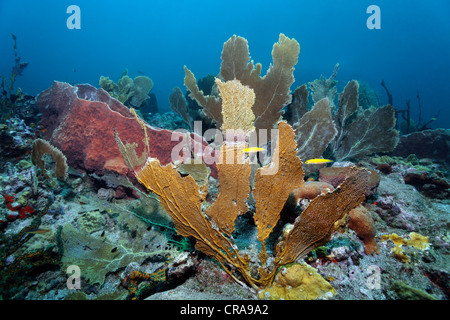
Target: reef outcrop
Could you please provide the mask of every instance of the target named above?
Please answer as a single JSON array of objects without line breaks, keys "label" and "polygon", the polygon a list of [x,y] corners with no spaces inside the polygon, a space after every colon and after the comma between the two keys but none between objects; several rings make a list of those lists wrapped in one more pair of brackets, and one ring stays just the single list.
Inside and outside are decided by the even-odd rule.
[{"label": "reef outcrop", "polygon": [[420,158],[430,158],[436,161],[443,162],[450,164],[450,129],[436,129],[432,130],[427,130],[416,132],[401,136],[397,147],[389,155],[406,157],[413,153]]}]

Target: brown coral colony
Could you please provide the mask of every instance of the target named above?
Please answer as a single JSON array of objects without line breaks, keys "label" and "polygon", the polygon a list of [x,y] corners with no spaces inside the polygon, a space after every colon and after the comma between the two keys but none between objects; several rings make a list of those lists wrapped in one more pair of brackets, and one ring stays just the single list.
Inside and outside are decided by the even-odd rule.
[{"label": "brown coral colony", "polygon": [[[191,95],[203,109],[204,115],[211,118],[221,130],[242,130],[246,136],[239,141],[225,139],[222,145],[217,147],[217,151],[227,159],[234,160],[216,163],[220,190],[217,200],[205,206],[208,184],[199,186],[191,175],[181,176],[173,164],[161,165],[159,160],[148,154],[143,167],[131,161],[125,161],[140,183],[159,197],[162,205],[172,218],[179,235],[196,239],[196,248],[219,262],[227,273],[240,284],[243,280],[256,291],[271,285],[280,267],[293,262],[329,241],[336,222],[349,214],[352,228],[365,241],[367,254],[379,251],[373,237],[375,232],[369,215],[360,206],[367,194],[370,172],[363,168],[353,167],[347,169],[338,183],[332,186],[325,182],[304,183],[305,169],[311,169],[301,163],[311,158],[320,158],[326,150],[339,160],[385,151],[396,146],[398,133],[393,128],[394,113],[392,107],[362,109],[358,104],[358,81],[350,81],[339,96],[337,107],[331,99],[336,92],[331,90],[321,95],[317,92],[313,96],[315,105],[308,111],[308,91],[305,85],[296,90],[295,99],[290,106],[295,116],[293,127],[285,121],[280,121],[285,106],[291,103],[290,88],[294,81],[293,74],[300,50],[298,42],[280,33],[279,42],[274,45],[272,53],[273,61],[265,76],[261,77],[261,64],[254,65],[250,58],[247,42],[244,38],[233,36],[224,44],[220,73],[215,80],[220,95],[205,95],[198,87],[193,73],[185,66],[185,84]],[[236,219],[246,212],[252,212],[260,248],[258,267],[252,268],[249,257],[240,251],[233,237]],[[273,249],[268,246],[268,238],[280,220],[280,213],[292,192],[297,202],[307,197],[310,201],[289,230]],[[244,155],[249,146],[249,136],[263,129],[270,135],[271,129],[276,129],[269,160],[262,165],[253,163]],[[142,159],[136,152],[136,145],[124,144],[120,138],[121,132],[116,132],[115,137],[124,159]],[[175,90],[171,100],[185,120],[189,121],[180,90]],[[143,137],[147,135],[145,125],[141,125]],[[248,207],[251,200],[254,204],[255,212]],[[332,81],[323,81],[331,88]]]}]

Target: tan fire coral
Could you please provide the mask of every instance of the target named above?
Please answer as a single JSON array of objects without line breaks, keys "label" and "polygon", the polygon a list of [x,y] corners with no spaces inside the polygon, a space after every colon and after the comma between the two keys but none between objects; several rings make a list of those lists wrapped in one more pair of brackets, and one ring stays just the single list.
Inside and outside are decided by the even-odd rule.
[{"label": "tan fire coral", "polygon": [[[158,160],[149,157],[142,168],[131,168],[140,183],[159,196],[161,204],[173,219],[177,232],[182,236],[196,238],[196,249],[219,261],[226,272],[234,279],[239,282],[237,271],[249,285],[256,290],[270,286],[280,266],[291,263],[329,239],[333,224],[365,199],[361,190],[365,190],[369,173],[363,169],[353,168],[347,179],[334,191],[315,198],[296,221],[284,240],[272,252],[275,256],[272,265],[267,265],[267,255],[266,241],[279,221],[281,211],[291,191],[303,184],[303,173],[301,161],[297,156],[295,136],[293,129],[286,122],[278,122],[278,138],[273,155],[277,155],[270,164],[257,170],[255,177],[255,187],[252,192],[256,203],[256,211],[254,215],[259,240],[262,245],[258,274],[251,273],[250,258],[245,254],[240,253],[232,235],[236,218],[247,210],[245,202],[250,190],[248,178],[251,164],[244,160],[239,163],[231,164],[224,162],[217,165],[220,187],[219,198],[205,210],[203,204],[206,198],[206,186],[199,187],[191,176],[182,177],[171,163],[162,167]],[[222,151],[229,149],[231,157],[236,160],[242,156],[241,148],[246,144],[225,140]],[[116,139],[125,158],[137,158],[126,153],[135,151],[132,145],[124,146],[116,132]],[[235,91],[221,91],[221,95],[235,94]],[[278,168],[268,175],[266,170],[270,168]],[[221,96],[224,101],[233,97]],[[233,112],[240,112],[236,107]]]}]

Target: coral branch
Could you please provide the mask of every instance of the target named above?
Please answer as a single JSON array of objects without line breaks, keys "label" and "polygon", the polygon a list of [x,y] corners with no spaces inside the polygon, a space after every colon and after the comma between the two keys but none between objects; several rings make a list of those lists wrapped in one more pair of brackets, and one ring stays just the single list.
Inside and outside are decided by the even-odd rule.
[{"label": "coral branch", "polygon": [[67,176],[67,171],[68,169],[66,157],[64,155],[60,150],[53,146],[49,144],[46,140],[41,139],[37,139],[33,141],[32,156],[32,160],[33,164],[37,166],[41,169],[44,176],[48,179],[49,177],[45,169],[45,164],[42,158],[43,154],[48,154],[52,156],[53,160],[56,162],[55,169],[55,175],[60,179],[64,180]]},{"label": "coral branch", "polygon": [[169,97],[170,107],[173,111],[181,116],[184,121],[188,124],[191,129],[193,128],[192,119],[190,115],[189,116],[188,106],[186,101],[180,88],[176,87],[177,88],[174,88],[170,96]]},{"label": "coral branch", "polygon": [[299,121],[308,110],[308,98],[309,92],[308,92],[306,84],[305,84],[295,89],[293,96],[293,100],[287,107],[288,110],[287,113],[290,112],[291,114],[291,120],[293,124],[293,128],[296,129]]},{"label": "coral branch", "polygon": [[321,75],[321,78],[308,83],[309,86],[312,92],[312,96],[314,103],[315,103],[326,97],[328,98],[333,109],[334,109],[334,99],[336,95],[337,91],[336,87],[337,81],[335,80],[339,67],[339,63],[337,63],[334,68],[332,75],[327,79]]},{"label": "coral branch", "polygon": [[296,129],[296,137],[298,149],[297,154],[301,159],[306,160],[316,158],[320,158],[330,142],[333,140],[337,133],[332,117],[331,110],[328,99],[324,98],[316,103],[311,111],[305,113],[298,123]]},{"label": "coral branch", "polygon": [[200,90],[198,86],[195,78],[193,73],[184,65],[185,74],[184,83],[187,88],[190,92],[190,97],[196,100],[199,105],[203,107],[203,110],[206,115],[217,123],[219,128],[221,126],[223,121],[221,112],[222,108],[221,102],[220,98],[210,95],[205,96],[202,90]]},{"label": "coral branch", "polygon": [[398,132],[393,128],[395,124],[395,111],[393,107],[388,105],[383,107],[377,108],[372,107],[363,111],[359,111],[360,114],[357,119],[349,124],[344,138],[339,148],[335,154],[336,158],[340,159],[360,157],[364,155],[372,154],[378,152],[387,152],[394,149],[398,142]]},{"label": "coral branch", "polygon": [[[294,81],[294,67],[297,63],[300,50],[300,46],[296,40],[287,38],[284,34],[280,34],[278,43],[274,44],[272,52],[273,63],[263,78],[259,78],[255,83],[248,83],[243,82],[243,84],[248,85],[255,90],[256,98],[253,110],[256,116],[255,127],[258,129],[272,129],[275,123],[277,123],[283,113],[281,109],[291,102],[290,87]],[[251,76],[249,79],[253,79]]]},{"label": "coral branch", "polygon": [[335,140],[333,144],[333,151],[336,152],[340,147],[345,134],[345,129],[347,128],[348,122],[351,116],[357,111],[358,105],[358,95],[359,85],[357,81],[353,80],[353,81],[348,82],[343,91],[339,96],[338,107],[335,117],[337,128],[337,135]]},{"label": "coral branch", "polygon": [[333,224],[351,210],[363,202],[365,198],[364,193],[360,190],[366,190],[367,186],[367,182],[370,174],[367,170],[354,167],[345,181],[332,192],[316,197],[308,206],[297,219],[293,228],[288,235],[283,245],[278,247],[278,252],[275,263],[282,265],[294,262],[298,258],[325,243],[329,240],[332,230]]},{"label": "coral branch", "polygon": [[220,182],[219,190],[220,192],[213,205],[205,212],[223,232],[230,236],[233,233],[235,228],[234,223],[236,218],[249,210],[246,203],[250,189],[249,180],[251,172],[251,166],[248,160],[240,160],[237,158],[243,156],[242,150],[246,144],[230,145],[226,143],[219,149],[223,158],[222,163],[217,164],[218,178]]},{"label": "coral branch", "polygon": [[293,129],[285,122],[278,123],[278,142],[274,153],[279,155],[278,171],[273,175],[264,175],[262,171],[266,168],[258,168],[255,178],[255,186],[253,193],[256,203],[256,211],[254,215],[254,219],[258,230],[258,239],[262,245],[260,259],[263,266],[267,257],[265,246],[265,242],[280,218],[280,213],[291,191],[296,188],[300,188],[303,184],[303,177],[304,175],[301,162],[296,153],[296,146]]}]

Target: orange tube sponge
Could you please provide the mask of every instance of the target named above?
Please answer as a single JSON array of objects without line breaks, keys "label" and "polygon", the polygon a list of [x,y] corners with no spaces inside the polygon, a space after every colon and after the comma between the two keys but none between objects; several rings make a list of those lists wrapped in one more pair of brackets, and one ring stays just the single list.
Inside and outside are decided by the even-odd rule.
[{"label": "orange tube sponge", "polygon": [[380,250],[378,245],[375,241],[375,234],[376,232],[373,221],[367,209],[361,205],[360,205],[349,212],[348,216],[349,218],[348,226],[355,231],[358,236],[363,239],[365,246],[365,250],[366,254],[371,254],[375,253],[380,254]]}]

